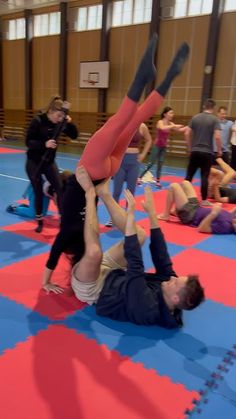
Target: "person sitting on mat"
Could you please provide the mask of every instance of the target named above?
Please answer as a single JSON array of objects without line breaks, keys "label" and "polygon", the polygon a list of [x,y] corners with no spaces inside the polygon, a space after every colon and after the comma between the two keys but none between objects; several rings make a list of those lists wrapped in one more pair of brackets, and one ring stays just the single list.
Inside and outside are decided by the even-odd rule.
[{"label": "person sitting on mat", "polygon": [[185,180],[180,184],[176,183],[172,183],[169,188],[167,196],[165,209],[163,213],[157,216],[159,219],[167,221],[169,220],[172,213],[172,207],[175,207],[174,213],[183,224],[198,227],[198,231],[202,233],[225,234],[236,233],[236,207],[230,212],[222,209],[219,203],[215,204],[210,208],[204,208],[200,206],[200,202],[198,201],[196,193],[191,183]]},{"label": "person sitting on mat", "polygon": [[[35,219],[36,214],[35,211],[35,196],[33,188],[31,184],[30,184],[25,193],[23,198],[28,198],[28,204],[23,203],[15,205],[13,204],[9,205],[6,209],[7,212],[12,213],[16,215],[28,218]],[[42,180],[43,198],[42,212],[43,216],[46,216],[49,208],[50,199],[53,199],[56,204],[57,198],[55,191],[53,189],[51,184],[42,176]],[[69,170],[65,170],[60,172],[59,171],[59,175],[62,183],[62,193],[64,193],[67,185],[68,177],[73,174]]]},{"label": "person sitting on mat", "polygon": [[[85,148],[79,161],[78,166],[83,165],[88,172],[94,184],[98,184],[104,179],[113,176],[119,168],[123,157],[131,138],[142,122],[152,116],[156,111],[163,100],[174,78],[180,73],[189,54],[189,48],[187,44],[183,43],[177,52],[163,81],[145,100],[139,107],[138,104],[145,86],[151,80],[155,78],[156,70],[153,61],[158,36],[154,34],[142,58],[133,81],[126,96],[116,114],[111,117],[90,139]],[[63,204],[60,230],[52,246],[48,261],[47,261],[43,279],[44,289],[50,291],[57,292],[57,287],[50,283],[50,279],[62,252],[70,252],[73,256],[73,264],[83,256],[84,250],[84,239],[83,234],[84,228],[84,218],[86,202],[84,190],[77,181],[76,174],[69,180],[67,189],[63,199]]]},{"label": "person sitting on mat", "polygon": [[[135,199],[129,190],[125,190],[125,196],[127,203],[127,211],[120,207],[109,192],[109,181],[105,181],[95,187],[84,168],[80,166],[77,175],[78,180],[85,191],[86,197],[86,206],[84,230],[85,246],[85,254],[73,268],[71,284],[76,297],[81,301],[91,304],[96,304],[96,311],[98,315],[105,316],[118,321],[127,321],[142,325],[157,325],[167,328],[174,328],[182,326],[182,310],[191,310],[198,306],[204,299],[204,292],[197,275],[177,276],[172,267],[172,263],[168,253],[164,236],[158,224],[152,192],[149,187],[145,187],[145,195],[142,204],[148,216],[150,223],[150,250],[156,273],[145,273],[141,250],[146,238],[145,231],[135,223]],[[124,233],[124,239],[103,253],[101,247],[99,237],[99,227],[96,209],[96,194],[101,198],[117,228]]]},{"label": "person sitting on mat", "polygon": [[57,165],[56,166],[55,159],[57,146],[57,142],[55,139],[55,135],[60,125],[65,119],[65,124],[61,132],[64,133],[74,140],[78,135],[77,127],[71,122],[72,120],[70,116],[65,114],[64,103],[60,97],[56,96],[51,99],[47,108],[46,112],[40,114],[33,118],[27,131],[26,140],[27,152],[26,171],[33,188],[35,196],[35,205],[36,219],[38,225],[35,231],[39,233],[43,230],[43,222],[42,205],[43,201],[42,178],[43,174],[56,192],[58,209],[60,214],[62,209],[62,186]]}]

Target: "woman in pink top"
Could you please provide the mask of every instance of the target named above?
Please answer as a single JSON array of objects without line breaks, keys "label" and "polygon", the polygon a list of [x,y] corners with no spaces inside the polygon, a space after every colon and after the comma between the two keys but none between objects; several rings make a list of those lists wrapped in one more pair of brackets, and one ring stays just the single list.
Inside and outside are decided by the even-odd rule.
[{"label": "woman in pink top", "polygon": [[156,133],[156,137],[153,148],[151,153],[150,160],[145,170],[140,174],[140,180],[144,175],[155,163],[157,164],[156,171],[156,186],[161,188],[160,180],[161,172],[165,157],[166,153],[168,138],[171,130],[179,131],[184,129],[183,125],[175,124],[172,121],[174,116],[174,112],[171,107],[167,106],[163,110],[161,114],[161,119],[157,122],[156,126],[157,130]]}]

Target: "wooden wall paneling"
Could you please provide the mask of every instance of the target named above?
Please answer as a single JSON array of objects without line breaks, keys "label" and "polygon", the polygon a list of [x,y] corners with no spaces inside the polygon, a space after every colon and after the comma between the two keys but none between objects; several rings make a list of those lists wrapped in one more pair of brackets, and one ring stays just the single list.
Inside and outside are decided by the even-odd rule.
[{"label": "wooden wall paneling", "polygon": [[[98,106],[98,93],[97,89],[79,89],[79,66],[81,61],[99,61],[100,45],[100,31],[95,30],[93,31],[78,32],[75,40],[74,47],[75,45],[77,55],[76,60],[76,66],[70,70],[76,72],[76,76],[74,73],[74,79],[78,77],[77,82],[77,87],[76,96],[76,109],[82,112],[97,112]],[[68,60],[70,63],[70,56],[68,56]]]},{"label": "wooden wall paneling", "polygon": [[236,52],[235,35],[236,15],[236,11],[231,13],[227,13],[223,15],[222,20],[220,33],[219,40],[218,52],[217,57],[214,78],[213,97],[221,104],[228,107],[229,114],[236,115],[233,111],[235,108],[234,104],[236,97]]},{"label": "wooden wall paneling", "polygon": [[4,104],[4,108],[13,109],[25,109],[25,74],[24,57],[24,53],[25,49],[24,40],[19,40],[11,41],[3,40],[3,71],[4,89],[3,98]]},{"label": "wooden wall paneling", "polygon": [[125,96],[136,71],[140,59],[147,45],[149,34],[149,25],[135,25],[116,28],[112,28],[111,32],[109,56],[111,68],[110,71],[110,85],[107,97],[107,112],[112,113],[116,112],[124,96]]},{"label": "wooden wall paneling", "polygon": [[49,100],[52,95],[59,94],[59,36],[55,35],[55,36],[38,37],[33,39],[33,109],[39,109],[44,108],[47,104]]}]

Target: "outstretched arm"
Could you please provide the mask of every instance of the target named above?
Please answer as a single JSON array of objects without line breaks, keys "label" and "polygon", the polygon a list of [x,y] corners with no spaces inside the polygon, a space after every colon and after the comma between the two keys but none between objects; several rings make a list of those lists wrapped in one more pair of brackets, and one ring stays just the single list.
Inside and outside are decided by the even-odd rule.
[{"label": "outstretched arm", "polygon": [[151,189],[147,186],[145,189],[145,199],[142,203],[143,208],[147,213],[149,218],[150,224],[151,239],[150,246],[151,255],[153,263],[158,274],[164,277],[176,276],[176,275],[172,268],[172,264],[167,248],[164,236],[160,228],[156,213],[155,206]]},{"label": "outstretched arm", "polygon": [[202,220],[198,227],[198,231],[204,233],[212,233],[211,223],[219,214],[221,210],[221,205],[222,204],[218,203],[214,205],[213,206],[211,212]]}]

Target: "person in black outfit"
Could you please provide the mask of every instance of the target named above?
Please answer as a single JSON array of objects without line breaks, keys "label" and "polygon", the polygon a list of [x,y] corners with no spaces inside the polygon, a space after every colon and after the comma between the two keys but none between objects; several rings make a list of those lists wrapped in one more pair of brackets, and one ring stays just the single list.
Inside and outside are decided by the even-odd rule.
[{"label": "person in black outfit", "polygon": [[[127,202],[127,212],[116,203],[109,190],[109,184],[107,180],[95,188],[84,167],[80,167],[77,177],[86,194],[85,233],[85,253],[83,257],[73,268],[71,285],[77,298],[89,304],[96,304],[96,311],[98,315],[109,317],[115,320],[132,322],[141,325],[157,325],[168,328],[175,328],[182,325],[182,309],[191,310],[198,306],[204,299],[204,291],[199,282],[197,275],[177,276],[172,267],[172,263],[168,253],[164,237],[158,224],[151,188],[145,188],[145,199],[142,204],[149,217],[151,234],[150,249],[153,262],[155,269],[155,273],[145,273],[140,245],[144,243],[146,237],[143,229],[136,225],[134,216],[135,206],[135,199],[129,190],[124,191]],[[96,199],[96,194],[100,197],[106,206],[114,223],[125,235],[124,241],[117,243],[103,254],[99,239],[99,229],[95,203]]]},{"label": "person in black outfit", "polygon": [[63,107],[64,103],[59,96],[55,96],[50,102],[47,109],[44,113],[37,115],[31,122],[26,135],[26,145],[28,148],[27,152],[26,171],[32,185],[35,195],[35,206],[36,218],[38,225],[35,231],[41,233],[43,226],[42,204],[43,200],[42,179],[43,173],[57,195],[57,203],[59,212],[61,215],[62,207],[62,183],[60,179],[58,167],[55,162],[57,143],[54,138],[59,125],[65,119],[65,125],[62,131],[71,138],[75,139],[78,135],[77,127],[71,123],[71,119],[68,115],[65,117],[65,112]]}]

